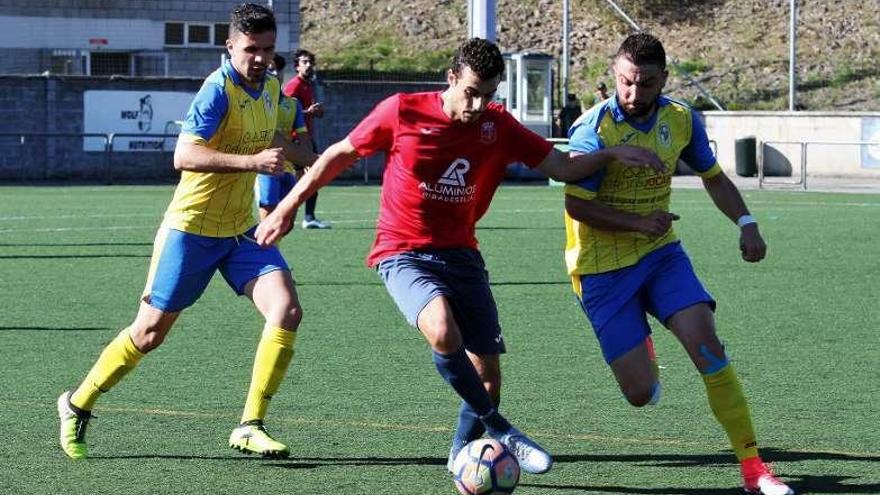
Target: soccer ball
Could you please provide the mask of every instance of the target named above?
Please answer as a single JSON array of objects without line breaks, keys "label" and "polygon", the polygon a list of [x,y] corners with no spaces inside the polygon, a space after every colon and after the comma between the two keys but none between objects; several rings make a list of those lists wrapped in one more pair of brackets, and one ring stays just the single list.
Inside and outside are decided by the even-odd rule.
[{"label": "soccer ball", "polygon": [[455,484],[461,495],[480,495],[511,494],[519,481],[520,469],[515,457],[500,443],[493,439],[480,439],[471,442],[464,446],[454,459],[453,468]]}]

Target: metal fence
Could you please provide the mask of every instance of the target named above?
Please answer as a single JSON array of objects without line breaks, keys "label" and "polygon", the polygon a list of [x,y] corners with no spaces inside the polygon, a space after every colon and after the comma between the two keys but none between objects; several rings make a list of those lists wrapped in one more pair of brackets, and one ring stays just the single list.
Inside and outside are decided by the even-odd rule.
[{"label": "metal fence", "polygon": [[[30,132],[14,133],[0,133],[0,181],[15,182],[56,181],[76,181],[105,183],[154,181],[171,182],[178,178],[178,173],[173,166],[173,156],[178,133],[34,133]],[[384,163],[384,155],[378,154],[360,160],[337,178],[342,181],[361,181],[365,184],[380,182]],[[120,142],[127,138],[141,138],[161,140],[161,144],[149,151],[131,151],[118,149]],[[97,140],[98,144],[90,143],[88,147],[98,151],[85,151],[86,139]]]},{"label": "metal fence", "polygon": [[[73,180],[100,181],[109,184],[120,178],[149,179],[168,179],[175,176],[171,162],[177,134],[65,133],[0,133],[0,180],[21,181],[54,180]],[[147,152],[123,152],[113,148],[118,139],[128,137],[163,139],[163,146],[158,150]],[[84,151],[83,142],[87,139],[98,140],[103,144],[97,147],[102,151]],[[118,155],[124,155],[128,158],[123,161]]]},{"label": "metal fence", "polygon": [[[802,190],[807,191],[807,182],[808,172],[807,168],[808,158],[808,151],[810,146],[875,146],[880,147],[880,142],[864,141],[816,141],[800,140],[788,141],[783,140],[779,141],[763,141],[759,148],[758,167],[758,182],[759,188],[776,185],[789,186],[800,186]],[[767,179],[767,173],[768,165],[766,161],[768,154],[769,145],[797,145],[799,148],[799,158],[798,175],[794,176],[794,170],[792,170],[792,174],[795,178],[788,180],[780,179],[769,181]]]}]

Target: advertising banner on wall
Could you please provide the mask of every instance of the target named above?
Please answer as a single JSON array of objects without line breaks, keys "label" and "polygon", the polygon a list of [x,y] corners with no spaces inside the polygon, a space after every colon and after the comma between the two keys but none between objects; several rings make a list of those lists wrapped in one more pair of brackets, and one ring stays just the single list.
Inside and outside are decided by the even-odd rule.
[{"label": "advertising banner on wall", "polygon": [[862,119],[862,141],[877,143],[872,145],[862,145],[862,168],[880,168],[880,118],[874,117],[866,117]]},{"label": "advertising banner on wall", "polygon": [[[152,152],[173,151],[176,144],[176,137],[162,137],[163,134],[178,134],[180,121],[184,119],[195,93],[154,91],[126,91],[92,90],[84,92],[84,133],[115,134],[113,141],[113,151]],[[85,137],[83,143],[83,151],[105,151],[105,139],[94,137]]]}]

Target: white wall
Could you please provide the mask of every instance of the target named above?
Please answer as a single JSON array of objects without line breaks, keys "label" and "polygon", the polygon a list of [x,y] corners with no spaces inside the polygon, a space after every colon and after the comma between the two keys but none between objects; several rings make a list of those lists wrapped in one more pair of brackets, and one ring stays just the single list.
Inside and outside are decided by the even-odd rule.
[{"label": "white wall", "polygon": [[[756,137],[759,157],[762,141],[880,141],[880,112],[837,113],[833,112],[729,112],[709,111],[703,113],[709,137],[717,143],[718,160],[727,173],[735,174],[735,139],[751,136]],[[876,146],[809,144],[807,150],[807,176],[848,177],[871,177],[880,178],[880,145]],[[799,145],[768,144],[765,153],[765,167],[777,167],[786,160],[790,163],[796,178],[799,174],[801,159],[801,149]]]}]

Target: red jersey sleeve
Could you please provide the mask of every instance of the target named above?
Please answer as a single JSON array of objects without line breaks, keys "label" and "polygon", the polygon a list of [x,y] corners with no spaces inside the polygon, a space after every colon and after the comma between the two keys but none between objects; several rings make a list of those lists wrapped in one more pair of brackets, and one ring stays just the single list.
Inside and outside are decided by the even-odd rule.
[{"label": "red jersey sleeve", "polygon": [[295,94],[298,84],[299,77],[294,77],[285,84],[282,89],[282,93],[286,96],[291,97],[295,97]]},{"label": "red jersey sleeve", "polygon": [[379,103],[348,135],[349,140],[359,155],[363,157],[382,150],[387,151],[391,149],[394,139],[394,134],[398,123],[400,95],[396,94]]},{"label": "red jersey sleeve", "polygon": [[504,111],[502,121],[507,129],[509,138],[506,142],[511,144],[508,150],[510,162],[521,162],[530,168],[537,167],[548,155],[554,146],[543,137],[526,128],[509,113]]}]

